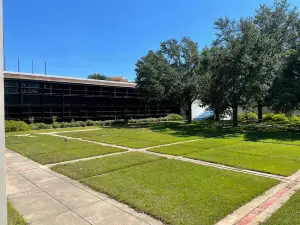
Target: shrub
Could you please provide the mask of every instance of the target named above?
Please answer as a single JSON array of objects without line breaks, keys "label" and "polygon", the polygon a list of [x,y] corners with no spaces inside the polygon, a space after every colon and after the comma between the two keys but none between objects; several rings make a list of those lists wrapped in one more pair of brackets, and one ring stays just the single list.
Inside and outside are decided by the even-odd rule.
[{"label": "shrub", "polygon": [[177,114],[170,114],[165,117],[166,118],[171,120],[169,121],[183,121],[184,119],[181,115]]},{"label": "shrub", "polygon": [[26,131],[31,130],[31,127],[23,121],[5,121],[5,132],[9,132],[22,131]]},{"label": "shrub", "polygon": [[38,126],[37,128],[36,124],[32,123],[34,124],[30,124],[31,130],[38,130]]},{"label": "shrub", "polygon": [[298,123],[300,122],[300,117],[296,116],[292,116],[289,118],[291,122]]},{"label": "shrub", "polygon": [[286,122],[290,120],[284,115],[286,114],[274,114],[272,117],[272,121],[279,122]]},{"label": "shrub", "polygon": [[55,122],[52,124],[52,127],[56,129],[57,128],[61,128],[61,123]]},{"label": "shrub", "polygon": [[61,128],[66,128],[71,127],[71,123],[65,122],[61,122],[60,125]]},{"label": "shrub", "polygon": [[87,120],[86,122],[86,126],[96,126],[98,121]]},{"label": "shrub", "polygon": [[267,114],[263,114],[263,121],[267,122],[268,121],[272,121],[273,119],[273,115],[275,114],[269,113]]},{"label": "shrub", "polygon": [[72,119],[71,123],[71,127],[85,127],[86,125],[87,124],[83,121],[73,121]]},{"label": "shrub", "polygon": [[35,123],[35,124],[37,128],[37,130],[46,129],[52,129],[53,128],[52,125],[43,123]]},{"label": "shrub", "polygon": [[250,113],[240,113],[238,117],[239,121],[250,121],[248,120],[252,121],[256,121],[258,119],[258,115],[257,114],[253,112],[248,112]]}]

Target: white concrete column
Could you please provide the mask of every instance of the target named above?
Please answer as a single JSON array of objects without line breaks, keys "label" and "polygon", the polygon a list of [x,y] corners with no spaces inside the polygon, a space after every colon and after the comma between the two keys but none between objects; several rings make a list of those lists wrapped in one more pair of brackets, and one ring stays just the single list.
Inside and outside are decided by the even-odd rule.
[{"label": "white concrete column", "polygon": [[7,223],[7,207],[6,186],[5,165],[5,127],[4,106],[4,90],[3,57],[3,14],[2,10],[3,10],[2,0],[0,0],[0,224],[6,225]]}]

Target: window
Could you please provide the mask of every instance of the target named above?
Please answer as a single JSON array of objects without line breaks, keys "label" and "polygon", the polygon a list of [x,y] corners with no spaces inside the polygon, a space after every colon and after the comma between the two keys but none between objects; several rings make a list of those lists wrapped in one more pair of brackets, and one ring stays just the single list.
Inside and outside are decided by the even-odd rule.
[{"label": "window", "polygon": [[22,85],[22,89],[23,93],[30,94],[38,94],[42,92],[41,87],[41,83],[31,82],[23,82]]},{"label": "window", "polygon": [[5,94],[14,94],[19,93],[19,85],[18,81],[5,80]]}]

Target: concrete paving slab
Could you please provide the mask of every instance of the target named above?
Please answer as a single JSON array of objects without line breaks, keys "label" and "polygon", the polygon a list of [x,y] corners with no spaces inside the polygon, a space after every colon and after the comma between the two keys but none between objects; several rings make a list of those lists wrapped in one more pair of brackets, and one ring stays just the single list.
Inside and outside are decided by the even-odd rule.
[{"label": "concrete paving slab", "polygon": [[36,222],[37,221],[61,214],[69,211],[69,209],[44,192],[39,192],[37,193],[33,193],[9,199],[9,200],[16,209],[23,217],[28,223]]},{"label": "concrete paving slab", "polygon": [[12,197],[12,195],[29,192],[38,191],[39,189],[39,188],[23,177],[21,175],[17,174],[10,174],[6,176],[6,186],[7,194],[8,198]]},{"label": "concrete paving slab", "polygon": [[50,188],[46,188],[45,191],[66,206],[71,209],[75,209],[81,207],[89,205],[98,201],[103,201],[91,194],[71,184],[66,184],[68,185],[58,186],[54,186]]},{"label": "concrete paving slab", "polygon": [[41,169],[35,169],[37,170],[23,171],[19,172],[20,174],[35,184],[41,188],[49,188],[55,186],[63,185],[67,185],[68,183],[68,182],[58,177],[53,174],[48,172]]},{"label": "concrete paving slab", "polygon": [[32,169],[36,169],[37,167],[37,166],[30,163],[31,162],[25,161],[23,159],[23,161],[11,163],[10,164],[6,164],[8,165],[13,169],[17,171],[23,171]]},{"label": "concrete paving slab", "polygon": [[100,201],[91,205],[81,208],[74,210],[75,212],[89,222],[94,225],[144,225],[148,224],[135,217],[123,211],[104,201]]},{"label": "concrete paving slab", "polygon": [[229,223],[234,224],[236,223],[244,217],[253,210],[251,209],[253,208],[250,208],[246,206],[242,206],[231,214],[224,218],[222,221],[225,222]]},{"label": "concrete paving slab", "polygon": [[32,223],[32,225],[91,225],[83,219],[74,213],[72,212],[69,212],[47,219]]}]

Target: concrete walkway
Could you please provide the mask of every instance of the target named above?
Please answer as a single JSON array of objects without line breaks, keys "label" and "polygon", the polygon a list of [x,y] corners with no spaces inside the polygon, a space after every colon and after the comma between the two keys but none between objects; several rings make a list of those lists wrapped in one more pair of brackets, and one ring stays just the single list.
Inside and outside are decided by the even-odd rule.
[{"label": "concrete walkway", "polygon": [[96,192],[85,186],[62,175],[56,173],[52,171],[47,167],[34,162],[14,152],[7,150],[6,155],[7,194],[8,200],[24,218],[29,224],[40,225],[87,225],[91,224],[96,225],[162,225],[162,223],[145,214],[137,212],[131,208],[110,198],[104,194]]}]

